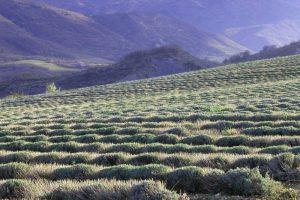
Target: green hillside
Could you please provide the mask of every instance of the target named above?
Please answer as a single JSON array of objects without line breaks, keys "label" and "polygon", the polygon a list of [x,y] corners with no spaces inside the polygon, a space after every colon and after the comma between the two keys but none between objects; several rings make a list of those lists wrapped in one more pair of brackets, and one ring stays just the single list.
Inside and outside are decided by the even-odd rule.
[{"label": "green hillside", "polygon": [[[138,199],[149,195],[155,199],[179,199],[179,194],[187,193],[192,199],[196,195],[208,199],[221,199],[219,194],[245,196],[270,199],[297,199],[299,194],[300,166],[300,55],[257,61],[151,79],[86,88],[51,94],[22,97],[18,99],[1,99],[0,104],[0,178],[5,180],[0,182],[0,198],[14,197],[31,198],[51,197],[51,199],[79,199],[88,196],[94,199],[105,199],[109,197],[115,199]],[[211,195],[203,197],[202,193]],[[189,199],[182,195],[181,199]],[[154,179],[149,182],[142,181]]]}]

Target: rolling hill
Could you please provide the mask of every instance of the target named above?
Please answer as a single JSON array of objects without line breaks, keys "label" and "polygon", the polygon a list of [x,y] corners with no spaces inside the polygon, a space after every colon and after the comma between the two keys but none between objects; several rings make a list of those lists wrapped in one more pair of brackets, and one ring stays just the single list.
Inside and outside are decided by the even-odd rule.
[{"label": "rolling hill", "polygon": [[[0,142],[0,177],[4,180],[0,181],[0,188],[11,188],[0,190],[0,198],[16,198],[33,199],[37,198],[66,199],[75,199],[81,197],[113,198],[117,200],[147,198],[151,197],[177,200],[196,197],[206,199],[219,199],[226,195],[231,199],[255,198],[292,199],[299,196],[298,184],[300,179],[299,157],[300,81],[300,55],[266,60],[256,61],[150,79],[85,88],[48,94],[0,100]],[[165,186],[160,185],[155,181],[162,181]],[[235,194],[242,197],[230,197]],[[185,197],[180,198],[184,191]]]},{"label": "rolling hill", "polygon": [[78,64],[73,64],[66,62],[62,63],[58,61],[54,62],[53,60],[48,61],[32,60],[22,60],[11,62],[7,62],[0,64],[0,95],[1,97],[16,93],[29,94],[35,94],[44,93],[47,84],[55,82],[57,86],[63,90],[99,85],[149,78],[189,71],[203,69],[216,66],[218,63],[203,59],[197,58],[176,46],[164,46],[162,47],[134,52],[129,54],[115,63],[107,65],[95,65],[89,64],[87,68],[83,68],[79,69]]},{"label": "rolling hill", "polygon": [[137,51],[126,56],[116,63],[105,67],[96,68],[92,68],[81,72],[75,73],[63,79],[56,82],[62,89],[78,88],[96,85],[100,85],[114,83],[155,77],[168,75],[187,71],[203,69],[215,66],[218,64],[207,60],[198,59],[192,55],[176,46],[164,46],[148,50]]}]

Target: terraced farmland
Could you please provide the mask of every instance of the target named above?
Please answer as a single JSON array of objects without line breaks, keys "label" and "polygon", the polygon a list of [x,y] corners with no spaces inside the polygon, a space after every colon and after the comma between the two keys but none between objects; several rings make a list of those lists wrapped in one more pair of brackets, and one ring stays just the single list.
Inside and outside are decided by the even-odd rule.
[{"label": "terraced farmland", "polygon": [[184,199],[199,197],[203,194],[213,195],[205,198],[222,198],[218,194],[269,198],[276,199],[299,199],[300,162],[300,55],[226,66],[218,68],[145,80],[66,91],[55,94],[31,96],[13,100],[6,99],[0,100],[0,179],[0,198],[97,199]]}]

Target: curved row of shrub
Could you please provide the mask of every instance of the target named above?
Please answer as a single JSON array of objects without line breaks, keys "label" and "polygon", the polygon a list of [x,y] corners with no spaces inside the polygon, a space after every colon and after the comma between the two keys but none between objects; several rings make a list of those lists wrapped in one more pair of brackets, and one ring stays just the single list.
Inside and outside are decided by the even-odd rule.
[{"label": "curved row of shrub", "polygon": [[[84,164],[79,164],[68,166],[52,164],[38,164],[12,163],[0,164],[0,179],[33,179],[42,178],[54,180],[69,179],[74,179],[83,180],[104,178],[113,179],[113,178],[122,180],[137,179],[154,179],[165,180],[167,174],[175,170],[175,171],[182,168],[173,169],[165,165],[158,164],[154,164],[138,166],[117,164],[111,167],[106,167]],[[300,181],[300,157],[292,154],[282,154],[273,158],[259,166],[262,173],[271,175],[276,179],[282,181],[291,180]],[[209,172],[224,172],[223,170],[193,166],[192,168],[205,170]],[[243,161],[250,163],[251,159]],[[255,161],[260,161],[255,159],[251,161]],[[256,167],[255,165],[250,167]]]},{"label": "curved row of shrub", "polygon": [[119,128],[109,126],[109,127],[98,128],[82,129],[76,129],[78,130],[63,128],[51,129],[45,128],[39,129],[32,132],[28,132],[28,130],[8,130],[10,129],[2,130],[0,131],[0,135],[3,136],[11,135],[15,136],[38,135],[55,136],[66,135],[83,135],[88,134],[107,135],[116,134],[123,135],[121,134],[133,135],[138,133],[142,130],[138,127],[127,128],[117,129]]},{"label": "curved row of shrub", "polygon": [[3,164],[14,162],[33,164],[60,164],[64,165],[83,164],[87,164],[105,166],[113,166],[123,164],[135,165],[136,166],[151,164],[161,164],[172,167],[194,166],[203,167],[215,168],[227,170],[239,167],[247,167],[249,168],[262,167],[266,166],[271,159],[271,155],[256,155],[222,154],[224,153],[218,154],[172,154],[150,153],[136,155],[132,155],[124,153],[103,154],[81,153],[61,153],[63,152],[55,153],[56,152],[48,153],[42,153],[28,152],[0,152],[0,163]]},{"label": "curved row of shrub", "polygon": [[224,147],[220,147],[212,145],[199,145],[195,146],[184,144],[178,144],[172,145],[155,143],[151,144],[126,143],[120,144],[93,143],[89,144],[84,144],[73,142],[60,143],[40,142],[29,142],[15,141],[17,142],[0,143],[0,150],[15,151],[25,151],[48,152],[69,152],[73,153],[78,152],[85,152],[108,153],[123,152],[132,154],[149,153],[153,152],[170,153],[202,153],[206,154],[211,153],[244,154],[262,153],[267,154],[277,154],[286,152],[290,152],[298,155],[300,151],[300,147],[278,146],[273,146],[265,148],[252,148],[244,146]]},{"label": "curved row of shrub", "polygon": [[231,170],[225,173],[220,170],[207,168],[189,167],[180,168],[173,170],[168,167],[160,165],[148,165],[140,167],[136,167],[127,165],[114,166],[114,167],[99,169],[94,166],[82,165],[75,165],[70,167],[52,166],[50,169],[45,166],[33,166],[17,163],[12,163],[5,165],[0,165],[0,178],[3,179],[16,178],[20,179],[29,178],[46,178],[50,180],[63,180],[67,179],[76,180],[107,179],[127,180],[138,179],[152,179],[164,181],[168,189],[174,189],[179,192],[186,192],[191,194],[202,193],[214,193],[214,194],[222,192],[228,194],[235,194],[247,196],[253,196],[258,195],[266,197],[280,194],[284,187],[279,183],[267,177],[263,177],[257,168],[254,169],[242,168]]},{"label": "curved row of shrub", "polygon": [[[41,131],[46,132],[50,134],[54,130],[61,130],[65,129],[69,131],[76,130],[88,130],[91,132],[97,132],[105,134],[107,133],[114,134],[128,132],[132,132],[138,131],[144,128],[157,128],[170,127],[169,123],[173,123],[173,121],[160,121],[164,123],[154,122],[156,121],[145,122],[137,120],[136,121],[116,120],[116,122],[103,122],[103,120],[96,119],[58,118],[49,118],[46,120],[28,120],[20,122],[15,124],[15,126],[8,129],[12,135],[16,131],[16,135],[20,130],[19,134],[23,132],[28,134],[28,125],[34,124],[30,129],[34,131]],[[290,116],[284,115],[281,121],[277,121],[281,119],[274,119],[272,122],[271,118],[278,117],[277,115],[271,115],[270,121],[261,120],[247,121],[243,119],[230,121],[231,120],[224,121],[220,121],[221,119],[209,121],[205,121],[204,125],[201,125],[201,129],[215,129],[222,130],[228,128],[233,128],[240,129],[258,127],[266,126],[275,128],[278,127],[289,127],[300,128],[299,118],[295,116],[292,117],[299,119],[297,120],[288,119]],[[0,130],[2,129],[1,127],[5,127],[11,123],[8,122],[0,122]],[[177,122],[183,121],[188,122],[184,120],[174,120]],[[204,118],[203,120],[208,120],[208,118]],[[51,134],[55,134],[57,132],[54,132]],[[260,115],[256,115],[257,118]]]},{"label": "curved row of shrub", "polygon": [[256,122],[267,121],[292,120],[299,121],[300,119],[300,115],[298,114],[274,115],[276,114],[264,114],[260,113],[253,115],[255,114],[238,114],[232,113],[234,114],[194,114],[187,116],[180,116],[176,115],[172,116],[164,116],[140,117],[129,117],[125,118],[117,117],[113,117],[108,119],[104,118],[98,121],[104,123],[117,122],[119,123],[124,122],[139,122],[137,123],[146,122],[171,122],[190,121],[195,122],[201,120],[217,121],[221,120],[226,121],[252,121]]},{"label": "curved row of shrub", "polygon": [[229,128],[241,129],[250,128],[269,127],[273,128],[284,127],[289,127],[300,128],[300,124],[299,121],[291,120],[289,121],[258,121],[260,122],[252,121],[224,121],[208,122],[202,125],[201,128],[202,129],[214,129],[223,130]]},{"label": "curved row of shrub", "polygon": [[[30,128],[34,131],[37,131],[37,134],[42,132],[47,133],[50,135],[59,135],[60,132],[70,132],[74,131],[74,134],[87,129],[90,132],[96,132],[103,135],[109,134],[134,133],[139,131],[143,128],[159,128],[167,126],[159,122],[173,122],[190,121],[188,122],[208,121],[201,126],[202,129],[217,129],[222,130],[226,128],[257,128],[265,126],[274,128],[283,127],[289,127],[300,128],[298,122],[300,119],[300,115],[264,115],[260,114],[254,115],[233,115],[227,114],[225,115],[208,115],[200,117],[202,115],[192,115],[188,117],[178,117],[180,116],[167,117],[161,116],[151,117],[153,120],[144,120],[136,118],[121,119],[113,118],[108,120],[91,119],[87,120],[83,119],[71,119],[67,118],[57,119],[58,118],[37,121],[35,120],[30,120],[18,123],[13,127],[7,130],[11,134],[15,133],[24,134],[28,134],[26,125],[35,124]],[[2,122],[0,127],[6,127],[9,123]],[[157,120],[161,118],[171,119],[169,120]],[[72,124],[74,125],[67,125]]]},{"label": "curved row of shrub", "polygon": [[0,137],[0,143],[4,143],[17,141],[22,142],[49,142],[53,143],[70,142],[75,142],[84,144],[97,142],[104,143],[112,143],[116,144],[125,143],[132,143],[149,144],[153,143],[170,144],[177,144],[200,145],[212,145],[224,147],[242,146],[253,147],[263,147],[284,145],[293,147],[296,146],[300,146],[300,136],[280,136],[276,137],[270,136],[258,137],[260,136],[254,137],[242,135],[236,136],[225,136],[221,137],[211,136],[204,134],[195,135],[195,136],[182,137],[172,134],[163,134],[159,135],[153,134],[120,135],[115,134],[106,136],[101,136],[94,134],[86,134],[88,135],[77,136],[69,135],[57,136],[49,137],[44,135],[28,136],[6,136]]},{"label": "curved row of shrub", "polygon": [[30,181],[26,180],[16,180],[0,181],[0,199],[34,199],[69,200],[92,199],[90,200],[103,199],[128,200],[140,199],[144,200],[148,199],[165,200],[163,199],[174,200],[184,199],[174,192],[167,190],[162,183],[153,181],[126,181],[102,180],[95,181],[61,181],[51,182],[43,180]]},{"label": "curved row of shrub", "polygon": [[88,154],[68,154],[64,155],[61,153],[50,153],[44,154],[38,153],[32,156],[32,152],[15,152],[17,153],[2,154],[0,157],[0,163],[5,163],[5,164],[14,162],[32,164],[59,164],[66,165],[83,164],[103,166],[115,166],[125,164],[136,166],[139,166],[151,164],[162,164],[174,168],[188,166],[192,166],[221,169],[226,171],[237,168],[252,168],[259,167],[263,173],[270,173],[276,177],[282,177],[276,179],[285,180],[292,180],[294,175],[299,173],[300,162],[300,156],[288,153],[283,154],[273,157],[266,155],[250,155],[244,156],[220,154],[221,155],[210,155],[206,156],[200,155],[178,155],[176,154],[172,155],[164,154],[166,155],[158,154],[142,154],[134,156],[122,153],[110,154],[104,154],[100,155],[96,154],[92,155]]},{"label": "curved row of shrub", "polygon": [[[81,119],[58,119],[56,118],[52,120],[29,121],[21,122],[16,124],[15,127],[10,128],[11,133],[14,134],[13,130],[14,131],[27,131],[27,125],[30,125],[31,123],[36,124],[30,128],[34,131],[41,131],[48,132],[51,136],[51,131],[56,130],[61,130],[66,129],[70,131],[73,130],[88,130],[91,132],[108,133],[115,134],[129,132],[130,135],[134,132],[138,132],[144,128],[157,128],[170,127],[169,122],[165,123],[151,122],[142,123],[136,122],[123,122],[98,123],[99,118],[98,120],[88,119],[85,120]],[[229,128],[241,129],[250,128],[269,127],[274,128],[285,127],[289,127],[300,128],[300,124],[299,121],[293,120],[289,120],[285,121],[205,121],[203,125],[201,125],[201,129],[212,129],[223,130]],[[7,123],[1,123],[0,127],[8,125]]]},{"label": "curved row of shrub", "polygon": [[300,134],[300,128],[290,127],[279,127],[275,128],[266,126],[265,127],[251,128],[249,128],[242,130],[242,133],[248,135],[258,136],[275,135],[291,136],[298,135]]},{"label": "curved row of shrub", "polygon": [[[92,130],[98,129],[100,131],[104,128],[111,128],[112,132],[113,130],[115,135],[118,132],[125,132],[126,129],[134,129],[153,128],[157,128],[170,127],[170,122],[165,123],[149,122],[144,123],[132,122],[127,122],[123,123],[113,122],[109,123],[97,122],[100,120],[97,118],[82,119],[74,118],[48,118],[47,120],[39,119],[29,120],[25,120],[16,123],[11,127],[7,130],[14,131],[22,131],[28,130],[28,125],[30,125],[30,130],[34,131],[43,130],[48,130],[48,131],[61,129],[78,130],[83,130],[87,129]],[[11,124],[8,122],[0,122],[0,128]]]},{"label": "curved row of shrub", "polygon": [[[174,116],[172,120],[154,120],[160,116],[152,117],[154,121],[134,120],[116,120],[116,122],[108,122],[104,121],[97,124],[86,125],[90,121],[80,120],[76,120],[81,122],[68,127],[66,127],[64,119],[62,124],[55,124],[46,126],[42,125],[36,125],[32,128],[34,132],[28,132],[27,126],[18,126],[8,129],[0,131],[0,136],[13,135],[17,136],[20,135],[37,135],[42,134],[50,136],[69,135],[78,135],[91,134],[104,135],[117,134],[121,135],[124,134],[131,135],[143,132],[143,128],[154,128],[163,127],[157,123],[160,122],[176,122],[185,121],[212,120],[206,124],[202,125],[201,129],[214,129],[223,130],[228,128],[247,129],[246,134],[252,134],[248,131],[258,130],[256,134],[258,134],[264,130],[270,135],[298,135],[300,128],[300,124],[297,122],[300,120],[300,116],[293,115],[280,117],[272,115],[262,115],[244,116],[232,115],[234,116],[226,115],[211,115],[195,120],[188,120],[188,118],[198,118],[194,115],[187,118],[183,117]],[[52,121],[42,121],[38,123],[49,123]],[[265,120],[259,120],[256,118],[265,118]],[[275,122],[278,120],[285,120],[280,122]],[[184,132],[180,134],[192,134]],[[221,120],[225,120],[222,118],[226,118],[226,121],[218,121]],[[67,120],[67,122],[72,121],[73,120]],[[138,123],[146,122],[142,124],[138,124]],[[5,127],[5,123],[1,126]],[[233,120],[235,116],[237,119]],[[176,121],[175,118],[179,118]]]}]

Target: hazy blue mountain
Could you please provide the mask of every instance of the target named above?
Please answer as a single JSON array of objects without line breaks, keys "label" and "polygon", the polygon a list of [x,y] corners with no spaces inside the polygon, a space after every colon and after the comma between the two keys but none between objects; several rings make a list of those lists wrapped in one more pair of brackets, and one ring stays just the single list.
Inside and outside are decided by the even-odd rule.
[{"label": "hazy blue mountain", "polygon": [[94,17],[95,20],[110,30],[119,34],[140,48],[150,48],[173,44],[177,45],[198,57],[205,57],[213,59],[219,59],[245,50],[245,48],[240,45],[221,35],[207,32],[198,29],[191,25],[181,21],[173,17],[160,14],[156,14],[124,13],[118,13],[114,14],[108,14]]},{"label": "hazy blue mountain", "polygon": [[[45,40],[37,38],[32,35],[31,34],[15,24],[11,21],[1,15],[0,16],[0,55],[8,55],[4,57],[10,57],[14,54],[19,55],[40,55],[57,56],[61,56],[66,57],[70,56],[68,51],[67,51],[61,46]],[[3,56],[1,56],[1,60],[4,60]]]},{"label": "hazy blue mountain", "polygon": [[178,45],[196,56],[203,58],[207,57],[220,60],[228,56],[247,49],[224,36],[215,34],[200,30],[189,24],[181,21],[174,17],[160,14],[122,14],[118,13],[109,15],[99,15],[92,18],[79,13],[43,4],[39,1],[17,0],[5,1],[7,0],[0,0],[0,23],[3,27],[0,31],[0,38],[2,53],[6,53],[26,55],[51,56],[58,57],[84,57],[93,58],[95,57],[115,60],[130,52],[141,49],[158,47],[165,45]]},{"label": "hazy blue mountain", "polygon": [[132,44],[121,36],[109,30],[103,26],[97,23],[93,20],[81,14],[45,5],[40,5],[36,4],[32,1],[16,0],[0,0],[0,25],[4,27],[0,29],[0,36],[1,47],[6,51],[18,54],[50,56],[63,56],[67,54],[83,57],[99,57],[111,59],[116,59],[124,55],[138,48]]},{"label": "hazy blue mountain", "polygon": [[252,25],[275,22],[289,18],[290,19],[299,19],[300,14],[298,10],[300,7],[300,2],[293,0],[212,0],[141,0],[70,0],[66,1],[54,0],[36,0],[39,2],[46,2],[54,5],[84,13],[90,15],[96,15],[102,13],[110,14],[124,12],[163,12],[169,14],[191,23],[205,29],[218,30],[223,30],[224,28],[238,26]]},{"label": "hazy blue mountain", "polygon": [[241,27],[229,28],[225,30],[226,35],[241,44],[246,46],[251,49],[256,51],[261,49],[262,46],[273,45],[279,46],[283,46],[290,42],[296,41],[300,39],[300,21],[292,20],[285,20],[274,24],[268,24],[256,25]]},{"label": "hazy blue mountain", "polygon": [[[280,31],[289,36],[284,38],[270,34],[270,31],[277,30],[282,24],[283,20],[300,20],[300,1],[294,0],[206,0],[103,0],[99,1],[95,0],[70,0],[66,1],[54,0],[38,0],[38,1],[51,3],[51,4],[80,12],[90,15],[108,14],[129,12],[154,13],[161,13],[175,17],[200,29],[213,32],[224,33],[234,29],[241,29],[237,34],[232,35],[231,39],[235,39],[247,47],[256,50],[263,47],[263,45],[274,43],[278,44],[287,44],[296,37],[300,38],[300,34],[294,30],[294,26],[283,26],[284,31]],[[264,37],[257,36],[258,32],[265,32],[267,28],[267,33]],[[241,41],[240,36],[245,34],[247,39]],[[299,26],[298,21],[296,26]]]}]

